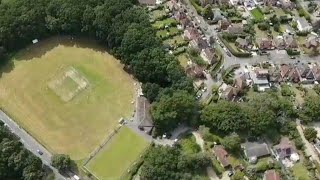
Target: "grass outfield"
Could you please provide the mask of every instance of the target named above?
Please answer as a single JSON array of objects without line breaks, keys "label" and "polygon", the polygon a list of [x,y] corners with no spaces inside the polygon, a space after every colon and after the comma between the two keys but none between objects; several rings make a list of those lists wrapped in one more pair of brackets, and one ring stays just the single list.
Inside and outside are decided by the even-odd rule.
[{"label": "grass outfield", "polygon": [[[99,47],[94,42],[82,41],[78,41],[76,46],[70,42],[70,38],[53,38],[41,42],[26,49],[16,54],[13,60],[14,66],[11,70],[5,69],[0,80],[0,106],[20,125],[30,133],[53,153],[63,153],[68,154],[75,160],[81,160],[87,157],[108,135],[116,126],[120,117],[129,117],[134,108],[131,103],[134,98],[135,89],[133,80],[127,73],[123,71],[122,66],[115,58],[104,51],[100,51]],[[77,89],[79,85],[68,77],[64,79],[57,76],[61,73],[65,73],[71,66],[79,75],[79,79],[87,79],[88,83],[82,90]],[[55,87],[59,93],[64,93],[64,91],[71,91],[72,99],[62,100],[53,89],[49,88],[48,84],[54,80],[59,80],[64,81]]]},{"label": "grass outfield", "polygon": [[121,175],[123,175],[133,162],[138,159],[140,154],[145,150],[148,145],[147,141],[146,141],[141,137],[137,134],[133,132],[128,128],[124,126],[119,131],[103,149],[88,163],[87,168],[96,176],[101,180],[112,179],[119,179]]}]

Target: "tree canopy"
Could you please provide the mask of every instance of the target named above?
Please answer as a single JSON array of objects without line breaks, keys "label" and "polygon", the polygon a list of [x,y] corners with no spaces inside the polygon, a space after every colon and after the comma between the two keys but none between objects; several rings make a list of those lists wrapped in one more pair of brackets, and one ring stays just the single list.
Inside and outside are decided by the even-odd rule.
[{"label": "tree canopy", "polygon": [[198,172],[202,170],[209,165],[210,161],[208,157],[203,154],[198,154],[186,155],[181,152],[179,148],[175,147],[172,148],[167,146],[156,146],[151,148],[146,155],[144,159],[144,162],[141,168],[141,172],[140,177],[142,179],[149,179],[168,180],[166,179],[177,180],[184,179],[189,180],[193,179],[193,177],[197,175]]},{"label": "tree canopy", "polygon": [[19,142],[17,137],[15,137],[1,122],[0,127],[0,179],[18,179],[27,180],[42,179],[45,175],[41,160],[29,151],[24,148],[23,145]]},{"label": "tree canopy", "polygon": [[198,105],[194,97],[185,91],[176,91],[171,95],[163,95],[158,102],[155,102],[152,107],[151,112],[154,122],[157,128],[157,135],[174,129],[180,123],[193,123],[197,115]]}]

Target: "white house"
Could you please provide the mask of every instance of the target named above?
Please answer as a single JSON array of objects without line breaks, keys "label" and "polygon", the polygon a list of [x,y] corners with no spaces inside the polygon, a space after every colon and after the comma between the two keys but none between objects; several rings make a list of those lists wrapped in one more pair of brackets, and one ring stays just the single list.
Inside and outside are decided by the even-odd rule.
[{"label": "white house", "polygon": [[312,29],[312,27],[304,17],[299,17],[296,19],[297,25],[297,27],[299,31],[311,31]]}]

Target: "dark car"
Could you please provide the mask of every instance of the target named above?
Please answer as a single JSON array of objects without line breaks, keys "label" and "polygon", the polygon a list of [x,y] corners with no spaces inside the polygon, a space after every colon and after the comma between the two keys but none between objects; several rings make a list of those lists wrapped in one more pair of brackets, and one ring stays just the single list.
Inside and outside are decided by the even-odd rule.
[{"label": "dark car", "polygon": [[231,53],[228,51],[225,53],[230,57],[231,57]]},{"label": "dark car", "polygon": [[43,152],[39,150],[37,150],[37,152],[39,155],[43,155]]}]

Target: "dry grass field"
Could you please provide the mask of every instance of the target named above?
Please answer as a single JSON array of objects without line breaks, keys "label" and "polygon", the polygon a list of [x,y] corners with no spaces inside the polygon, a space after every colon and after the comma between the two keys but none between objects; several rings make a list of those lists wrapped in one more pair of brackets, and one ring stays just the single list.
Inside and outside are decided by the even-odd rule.
[{"label": "dry grass field", "polygon": [[55,37],[41,42],[25,49],[14,56],[13,60],[14,66],[9,70],[4,69],[0,81],[0,107],[4,109],[12,118],[52,152],[69,154],[75,160],[81,160],[85,158],[104,140],[117,124],[120,117],[129,117],[132,112],[134,107],[131,103],[134,98],[135,89],[133,80],[127,73],[123,71],[122,66],[116,59],[104,51],[100,51],[99,47],[93,42],[84,41],[70,42],[72,40],[68,37],[60,38]]}]

